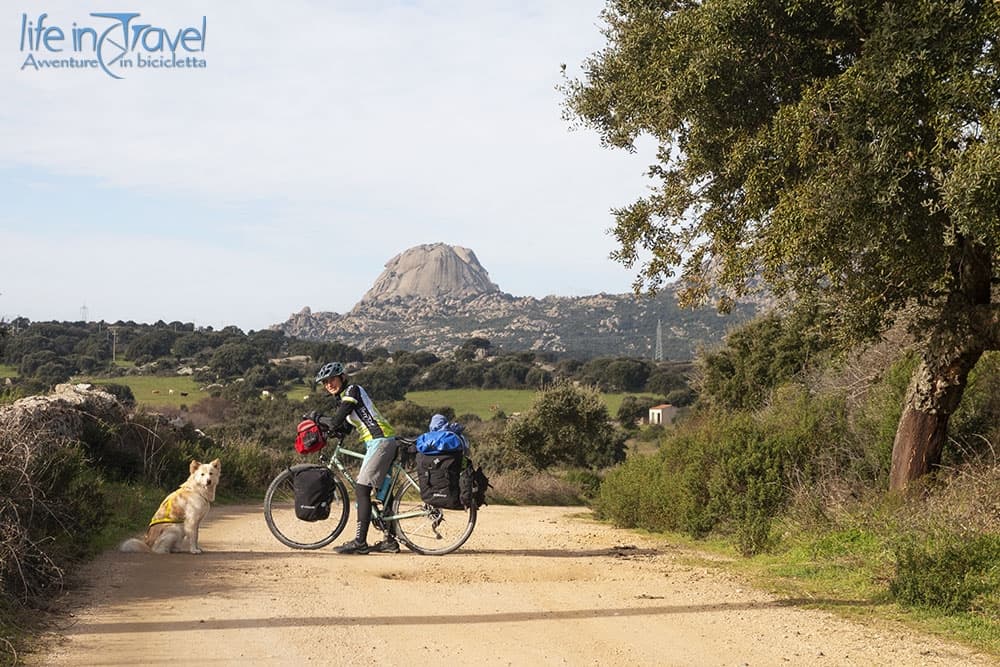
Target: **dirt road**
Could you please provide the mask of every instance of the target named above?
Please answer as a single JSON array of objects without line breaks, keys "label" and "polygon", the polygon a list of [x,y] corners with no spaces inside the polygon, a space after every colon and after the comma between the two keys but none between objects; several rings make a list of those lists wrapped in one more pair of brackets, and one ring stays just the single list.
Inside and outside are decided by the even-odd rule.
[{"label": "dirt road", "polygon": [[861,627],[823,613],[793,607],[730,576],[684,564],[678,551],[661,541],[588,521],[579,508],[484,507],[475,534],[461,551],[445,557],[423,557],[410,553],[339,556],[328,548],[317,552],[294,552],[280,545],[268,532],[259,507],[214,507],[202,530],[203,556],[106,553],[85,570],[87,585],[66,599],[73,614],[47,652],[27,657],[31,665],[329,665],[373,663],[483,665],[985,665],[998,663],[967,649],[890,627]]}]

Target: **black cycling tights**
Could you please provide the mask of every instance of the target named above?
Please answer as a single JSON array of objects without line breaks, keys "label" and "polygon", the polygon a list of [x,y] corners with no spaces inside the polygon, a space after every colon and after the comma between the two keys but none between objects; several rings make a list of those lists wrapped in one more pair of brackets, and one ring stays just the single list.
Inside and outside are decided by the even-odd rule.
[{"label": "black cycling tights", "polygon": [[357,505],[357,519],[356,540],[360,543],[367,543],[367,535],[372,513],[372,506],[371,495],[372,487],[367,485],[355,484],[355,493]]}]

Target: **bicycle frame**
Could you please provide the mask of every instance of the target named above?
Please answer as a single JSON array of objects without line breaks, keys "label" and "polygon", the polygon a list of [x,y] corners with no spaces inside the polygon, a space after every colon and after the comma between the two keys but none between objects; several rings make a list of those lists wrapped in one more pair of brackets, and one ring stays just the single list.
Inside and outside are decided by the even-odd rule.
[{"label": "bicycle frame", "polygon": [[[401,484],[411,485],[419,490],[419,483],[404,467],[398,451],[397,455],[393,462],[389,473],[391,479],[388,492],[385,498],[381,501],[376,498],[372,498],[372,523],[393,521],[399,519],[411,518],[429,514],[430,510],[420,510],[391,515],[384,514],[384,509],[390,506],[394,493]],[[320,453],[320,462],[336,472],[352,487],[356,486],[356,481],[351,472],[341,459],[341,455],[362,461],[365,454],[343,447],[343,437],[334,444],[330,457]],[[400,439],[401,444],[411,442],[404,439]]]}]

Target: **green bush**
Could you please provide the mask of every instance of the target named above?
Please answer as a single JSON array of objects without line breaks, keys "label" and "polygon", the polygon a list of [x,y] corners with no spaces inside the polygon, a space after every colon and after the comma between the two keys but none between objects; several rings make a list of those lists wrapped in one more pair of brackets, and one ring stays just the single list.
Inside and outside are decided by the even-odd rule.
[{"label": "green bush", "polygon": [[812,456],[843,434],[843,422],[828,401],[815,398],[796,386],[788,386],[775,394],[771,406],[756,413],[704,411],[665,435],[657,456],[631,458],[606,476],[597,499],[598,512],[621,525],[656,530],[681,530],[697,538],[716,530],[734,534],[738,549],[746,555],[756,554],[768,545],[772,520],[784,509],[793,486],[809,480]]},{"label": "green bush", "polygon": [[979,361],[969,376],[969,382],[958,408],[949,423],[949,434],[951,441],[958,446],[946,448],[944,461],[946,465],[972,459],[978,457],[984,457],[988,460],[996,457],[995,448],[1000,442],[1000,421],[997,417],[1000,413],[1000,352],[987,352]]},{"label": "green bush", "polygon": [[679,528],[673,510],[677,501],[675,490],[671,485],[660,456],[634,457],[608,472],[601,484],[595,502],[594,509],[598,516],[609,519],[618,525],[628,528],[640,528],[652,531],[675,530]]},{"label": "green bush", "polygon": [[564,480],[578,488],[582,497],[588,500],[593,500],[599,491],[601,483],[601,478],[599,474],[589,469],[571,469],[566,472]]},{"label": "green bush", "polygon": [[115,383],[102,383],[100,388],[114,396],[118,401],[128,408],[134,408],[136,401],[133,390],[127,385]]},{"label": "green bush", "polygon": [[907,605],[933,607],[948,612],[958,612],[972,610],[979,599],[985,596],[994,595],[1000,590],[1000,573],[997,566],[1000,561],[1000,536],[994,535],[965,536],[953,535],[940,535],[922,541],[913,536],[905,540],[896,548],[896,573],[890,584],[890,592],[898,602]]},{"label": "green bush", "polygon": [[597,468],[608,466],[625,459],[625,433],[611,423],[607,408],[598,391],[592,387],[580,387],[568,382],[558,382],[538,392],[530,409],[523,414],[507,421],[504,439],[511,447],[526,456],[537,469],[542,470],[555,465]]},{"label": "green bush", "polygon": [[400,434],[419,434],[428,430],[430,418],[437,413],[444,414],[448,419],[452,419],[454,414],[450,408],[436,408],[425,407],[408,400],[389,402],[382,411],[387,419]]},{"label": "green bush", "polygon": [[867,482],[879,483],[888,477],[892,449],[908,384],[918,361],[915,355],[906,355],[894,362],[869,386],[862,402],[851,409],[851,440],[855,449],[842,463],[849,466],[841,472],[846,477],[854,477]]}]

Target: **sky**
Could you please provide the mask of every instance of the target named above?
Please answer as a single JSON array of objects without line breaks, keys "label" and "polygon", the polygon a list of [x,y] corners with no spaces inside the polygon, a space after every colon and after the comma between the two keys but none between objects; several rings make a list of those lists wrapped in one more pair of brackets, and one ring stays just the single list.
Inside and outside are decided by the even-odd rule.
[{"label": "sky", "polygon": [[[635,153],[604,148],[596,132],[564,119],[561,64],[576,78],[585,59],[603,47],[601,0],[354,1],[23,1],[13,0],[0,17],[0,319],[193,322],[198,326],[237,326],[247,332],[276,325],[303,308],[344,313],[357,303],[394,256],[415,245],[440,242],[471,248],[498,287],[515,297],[629,292],[636,273],[608,259],[614,248],[612,208],[629,204],[646,192],[653,147],[643,146]],[[85,65],[55,69],[43,63],[70,58]],[[151,67],[178,58],[195,67]],[[139,16],[96,17],[109,12]]]}]

